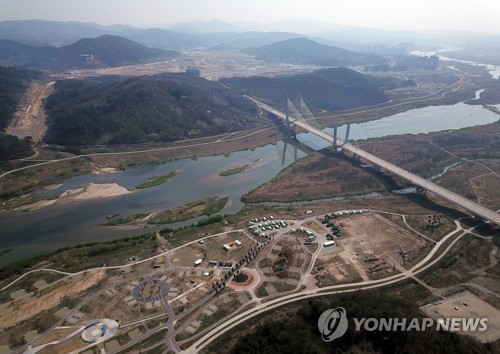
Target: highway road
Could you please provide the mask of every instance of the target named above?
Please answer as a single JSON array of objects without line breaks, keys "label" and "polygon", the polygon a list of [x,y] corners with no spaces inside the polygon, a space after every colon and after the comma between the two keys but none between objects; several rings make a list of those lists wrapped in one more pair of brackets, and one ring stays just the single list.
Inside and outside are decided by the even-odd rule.
[{"label": "highway road", "polygon": [[[500,214],[477,203],[467,199],[436,184],[406,170],[388,162],[359,148],[347,142],[342,148],[384,169],[409,181],[415,185],[419,186],[428,191],[430,191],[451,202],[475,214],[500,226]],[[300,127],[319,137],[324,139],[333,144],[333,136],[319,129],[313,127],[303,120],[294,119],[290,121],[295,125]],[[285,114],[262,102],[248,96],[245,96],[253,102],[261,109],[269,112],[284,120],[286,119]],[[336,138],[339,145],[343,144],[343,140]]]}]

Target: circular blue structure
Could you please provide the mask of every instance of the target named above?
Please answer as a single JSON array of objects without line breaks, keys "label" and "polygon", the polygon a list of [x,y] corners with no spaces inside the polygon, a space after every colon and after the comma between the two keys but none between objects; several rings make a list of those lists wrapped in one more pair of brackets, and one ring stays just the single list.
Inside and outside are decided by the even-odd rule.
[{"label": "circular blue structure", "polygon": [[113,336],[117,333],[119,326],[118,322],[107,318],[104,319],[96,320],[89,323],[83,328],[82,333],[82,339],[87,342],[90,343],[105,341]]}]

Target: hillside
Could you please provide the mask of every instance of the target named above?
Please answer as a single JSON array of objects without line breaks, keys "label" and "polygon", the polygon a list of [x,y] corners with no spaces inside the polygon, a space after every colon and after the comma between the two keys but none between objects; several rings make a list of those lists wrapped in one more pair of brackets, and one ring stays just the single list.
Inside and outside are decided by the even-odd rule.
[{"label": "hillside", "polygon": [[[296,348],[307,348],[307,353],[442,353],[493,353],[495,348],[490,344],[480,342],[468,336],[436,329],[435,324],[423,331],[419,331],[422,315],[416,306],[402,297],[389,294],[382,291],[373,291],[369,292],[354,292],[350,294],[306,300],[272,312],[242,325],[229,332],[208,347],[205,353],[230,353],[234,354],[265,353],[295,353],[306,352]],[[345,334],[331,342],[324,341],[318,329],[318,321],[323,311],[341,306],[347,313],[347,329]],[[361,330],[357,331],[354,318],[377,322],[373,319],[394,319],[407,320],[406,325],[409,329],[410,319],[417,319],[419,325],[410,330],[366,330],[367,326],[360,326]],[[334,320],[332,328],[336,329]]]},{"label": "hillside", "polygon": [[154,77],[136,77],[117,82],[99,84],[82,81],[64,81],[56,83],[56,91],[48,100],[45,107],[48,113],[48,131],[44,140],[49,143],[67,145],[80,145],[134,143],[150,141],[166,141],[205,136],[244,129],[255,125],[255,108],[248,100],[216,83],[197,77],[192,77],[180,74],[167,74]]},{"label": "hillside", "polygon": [[39,76],[39,73],[32,71],[23,70],[12,68],[7,68],[0,66],[0,130],[4,130],[8,125],[17,108],[17,106],[25,90],[28,86],[29,81]]},{"label": "hillside", "polygon": [[393,79],[380,79],[361,74],[347,68],[318,69],[312,73],[290,76],[266,77],[236,78],[221,79],[221,82],[233,88],[244,92],[249,95],[267,99],[282,107],[284,106],[286,94],[292,99],[301,94],[310,106],[330,111],[335,111],[363,106],[378,104],[389,100],[383,91],[411,83],[403,82]]},{"label": "hillside", "polygon": [[40,76],[37,72],[16,69],[12,68],[5,68],[0,66],[0,161],[8,160],[16,158],[26,157],[32,154],[31,144],[28,139],[21,140],[14,136],[5,134],[4,130],[8,125],[14,114],[26,88],[27,88],[29,81]]},{"label": "hillside", "polygon": [[247,49],[247,53],[255,55],[256,59],[268,61],[301,64],[310,64],[324,66],[341,66],[362,65],[387,63],[387,59],[376,55],[353,52],[341,48],[320,44],[307,38],[294,38],[282,41],[256,48]]},{"label": "hillside", "polygon": [[27,68],[56,70],[60,70],[76,68],[99,68],[141,63],[167,59],[177,55],[177,52],[163,50],[155,48],[149,48],[125,38],[111,35],[104,35],[100,37],[91,39],[82,39],[72,44],[58,48],[49,46],[43,47],[33,47],[7,40],[0,40],[0,62],[6,64]]}]

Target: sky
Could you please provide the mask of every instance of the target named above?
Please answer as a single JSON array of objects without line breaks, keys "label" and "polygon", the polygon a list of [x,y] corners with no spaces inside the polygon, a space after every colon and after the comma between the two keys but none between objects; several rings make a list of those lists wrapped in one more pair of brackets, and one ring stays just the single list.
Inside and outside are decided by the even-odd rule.
[{"label": "sky", "polygon": [[442,30],[471,31],[500,33],[500,0],[319,0],[131,0],[0,0],[0,20],[16,20],[37,19],[69,21],[95,22],[103,25],[116,24],[126,24],[142,27],[146,27],[198,20],[206,21],[216,19],[232,23],[241,22],[254,22],[269,23],[289,19],[303,19],[336,24],[395,30],[430,31]]}]

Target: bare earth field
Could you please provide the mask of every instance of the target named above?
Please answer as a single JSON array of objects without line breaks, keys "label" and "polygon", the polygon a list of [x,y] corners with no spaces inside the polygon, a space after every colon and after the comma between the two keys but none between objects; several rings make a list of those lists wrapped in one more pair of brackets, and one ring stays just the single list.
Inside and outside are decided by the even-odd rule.
[{"label": "bare earth field", "polygon": [[19,107],[18,111],[16,112],[11,124],[6,131],[8,134],[15,135],[21,138],[28,136],[31,136],[36,143],[40,142],[47,128],[45,123],[46,117],[43,106],[47,97],[54,91],[54,82],[44,84],[37,82],[33,82],[28,89],[26,96],[26,101],[27,107]]},{"label": "bare earth field", "polygon": [[402,255],[409,257],[408,262],[420,256],[424,249],[426,242],[414,235],[408,230],[386,218],[376,213],[371,213],[339,219],[337,223],[342,227],[343,237],[334,240],[339,244],[330,248],[331,252],[323,252],[318,256],[315,267],[318,286],[323,286],[361,279],[365,281],[370,279],[384,277],[409,266],[403,262]]},{"label": "bare earth field", "polygon": [[17,311],[4,317],[0,318],[0,328],[3,328],[14,325],[22,321],[33,317],[42,311],[50,309],[56,306],[60,302],[63,297],[79,294],[97,283],[105,276],[105,271],[99,270],[88,274],[86,277],[81,280],[73,282],[68,285],[62,286],[54,291],[21,305]]},{"label": "bare earth field", "polygon": [[307,228],[311,230],[316,233],[320,234],[325,233],[328,231],[326,228],[314,221],[307,221],[303,223],[302,222],[301,227]]},{"label": "bare earth field", "polygon": [[[252,242],[247,236],[236,233],[206,239],[202,245],[198,243],[185,246],[173,252],[171,256],[171,261],[173,265],[180,267],[194,267],[194,262],[198,259],[204,260],[200,267],[207,267],[210,260],[219,261],[229,261],[238,262],[247,253],[252,244]],[[230,245],[230,250],[228,251],[223,248],[224,243]],[[233,241],[238,240],[243,244],[238,245]]]},{"label": "bare earth field", "polygon": [[364,270],[358,271],[358,267],[354,266],[354,262],[349,261],[342,257],[337,253],[331,253],[319,257],[316,261],[314,269],[311,273],[315,278],[316,282],[316,286],[320,287],[344,283],[349,283],[368,279],[365,274]]},{"label": "bare earth field", "polygon": [[196,260],[200,258],[203,259],[206,252],[204,252],[202,247],[198,245],[194,246],[195,245],[189,245],[182,248],[172,253],[172,264],[182,267],[193,267]]},{"label": "bare earth field", "polygon": [[349,249],[356,254],[367,254],[371,253],[377,256],[384,256],[388,257],[388,262],[392,265],[403,265],[400,253],[404,252],[413,258],[417,258],[420,254],[426,242],[408,230],[403,228],[390,220],[376,213],[372,213],[348,218],[345,220],[339,220],[339,224],[351,238],[341,243],[349,253]]},{"label": "bare earth field", "polygon": [[[448,297],[439,304],[430,304],[422,308],[431,317],[445,318],[487,318],[488,329],[485,331],[463,331],[466,333],[478,339],[483,342],[491,342],[500,339],[500,311],[496,308],[481,299],[474,294],[468,291],[464,291]],[[464,306],[465,302],[469,306]]]}]

